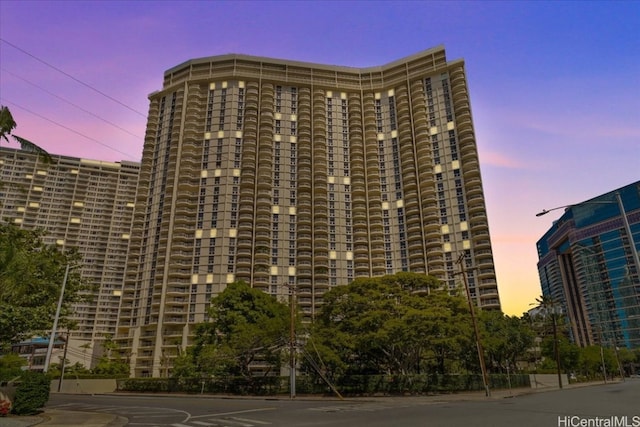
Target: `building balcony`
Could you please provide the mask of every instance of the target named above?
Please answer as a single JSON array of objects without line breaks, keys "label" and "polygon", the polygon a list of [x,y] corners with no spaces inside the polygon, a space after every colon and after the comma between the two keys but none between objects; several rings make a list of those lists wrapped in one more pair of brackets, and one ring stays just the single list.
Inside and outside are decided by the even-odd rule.
[{"label": "building balcony", "polygon": [[437,248],[441,248],[442,244],[441,239],[439,238],[436,239],[434,238],[430,239],[425,239],[425,247],[428,249]]}]

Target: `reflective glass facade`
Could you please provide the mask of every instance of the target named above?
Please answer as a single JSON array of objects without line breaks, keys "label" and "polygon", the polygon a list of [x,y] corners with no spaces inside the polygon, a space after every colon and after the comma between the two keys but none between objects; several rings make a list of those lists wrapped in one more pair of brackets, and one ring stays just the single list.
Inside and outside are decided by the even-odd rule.
[{"label": "reflective glass facade", "polygon": [[[537,243],[539,259],[538,267],[543,295],[548,295],[562,303],[574,341],[583,346],[595,344],[633,348],[640,347],[640,282],[637,252],[640,248],[640,181],[567,208],[564,214]],[[621,213],[620,202],[626,215],[629,231],[627,229]]]}]

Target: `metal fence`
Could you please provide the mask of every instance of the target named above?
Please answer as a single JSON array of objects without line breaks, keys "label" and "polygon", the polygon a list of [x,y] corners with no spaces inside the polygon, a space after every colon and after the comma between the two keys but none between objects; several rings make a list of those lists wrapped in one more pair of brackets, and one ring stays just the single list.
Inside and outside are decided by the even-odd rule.
[{"label": "metal fence", "polygon": [[[383,375],[354,375],[337,378],[332,382],[336,389],[344,396],[403,395],[417,395],[484,390],[482,376],[462,374],[456,375],[427,374],[422,375],[387,376]],[[172,393],[220,394],[235,395],[270,395],[289,394],[290,377],[267,376],[251,378],[237,377],[209,378],[133,378],[117,380],[117,391],[124,392]],[[489,375],[489,389],[501,389],[530,387],[529,375],[524,374],[500,375],[500,374]],[[320,379],[299,375],[296,380],[296,394],[327,395],[333,394],[331,387]]]}]

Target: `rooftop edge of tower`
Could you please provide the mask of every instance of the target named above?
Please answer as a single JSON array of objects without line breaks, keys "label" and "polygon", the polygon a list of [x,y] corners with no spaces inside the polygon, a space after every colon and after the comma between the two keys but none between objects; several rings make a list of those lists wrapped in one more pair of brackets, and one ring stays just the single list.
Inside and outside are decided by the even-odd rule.
[{"label": "rooftop edge of tower", "polygon": [[405,78],[415,74],[419,69],[422,74],[427,70],[434,71],[454,65],[464,64],[463,59],[446,62],[445,47],[440,45],[379,66],[365,67],[354,67],[330,65],[239,54],[228,54],[191,59],[167,70],[164,74],[163,90],[185,81],[204,80],[214,78],[259,78],[267,80],[279,80],[296,84],[310,84],[325,86],[340,86],[344,84],[355,89],[358,86],[369,87],[381,87],[392,83],[401,75]]}]

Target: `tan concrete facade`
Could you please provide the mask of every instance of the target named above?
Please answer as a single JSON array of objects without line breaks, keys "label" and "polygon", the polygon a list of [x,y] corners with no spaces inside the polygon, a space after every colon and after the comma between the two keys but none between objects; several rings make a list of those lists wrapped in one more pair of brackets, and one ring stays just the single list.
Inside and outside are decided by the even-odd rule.
[{"label": "tan concrete facade", "polygon": [[165,72],[163,89],[150,95],[150,107],[117,339],[131,361],[134,376],[166,376],[170,371],[172,358],[190,343],[194,323],[206,321],[209,301],[229,283],[240,279],[266,292],[283,297],[293,288],[306,321],[312,320],[326,291],[360,277],[372,277],[406,271],[435,275],[452,288],[462,283],[456,261],[465,252],[471,293],[481,308],[500,308],[479,164],[463,60],[448,62],[441,46],[383,66],[367,68],[338,67],[240,55],[225,55],[188,61]]}]

